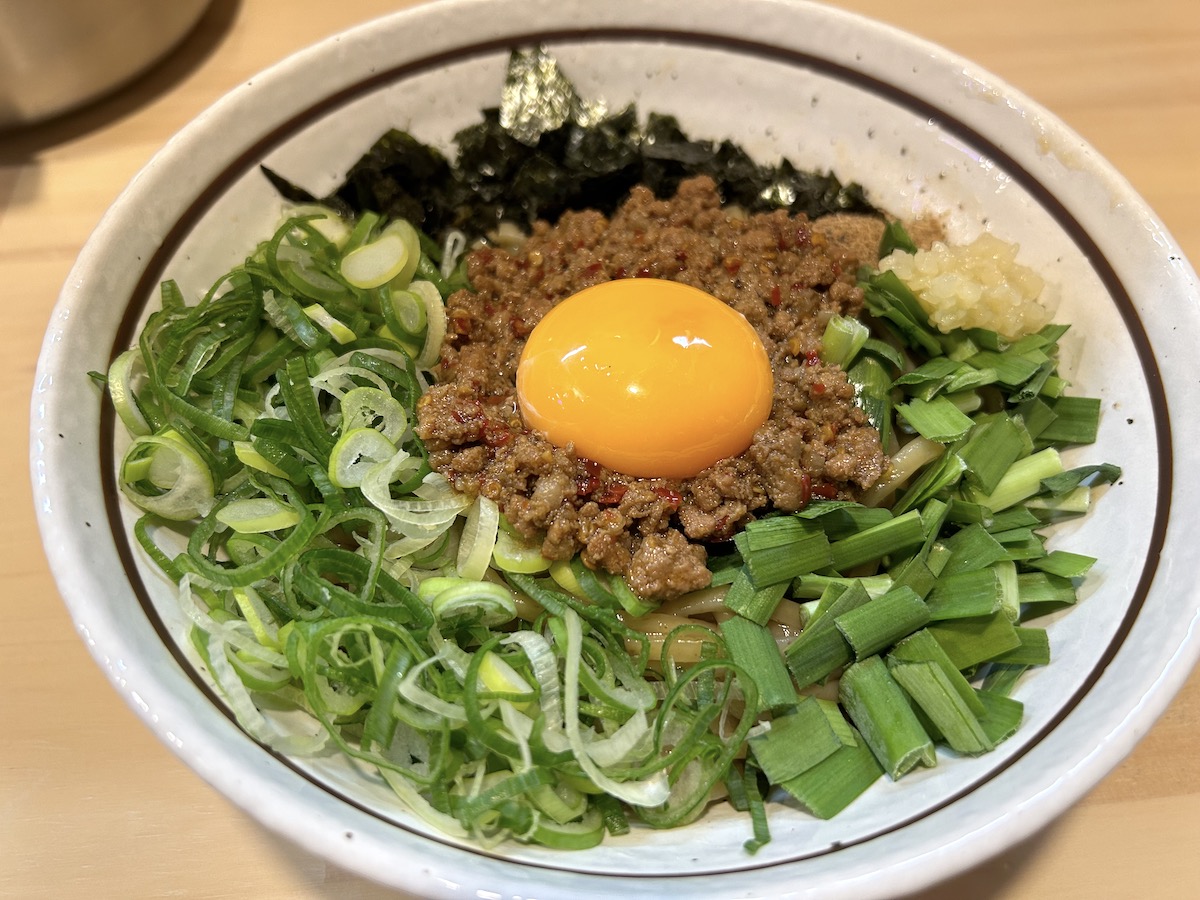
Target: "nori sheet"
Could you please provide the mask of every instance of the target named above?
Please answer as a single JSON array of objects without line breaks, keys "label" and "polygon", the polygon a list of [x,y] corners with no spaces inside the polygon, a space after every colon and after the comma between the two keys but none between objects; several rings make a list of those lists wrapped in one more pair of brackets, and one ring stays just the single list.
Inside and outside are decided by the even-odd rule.
[{"label": "nori sheet", "polygon": [[483,110],[481,121],[456,134],[454,160],[402,130],[390,129],[347,171],[344,182],[322,199],[264,166],[263,172],[284,198],[297,202],[320,201],[350,216],[368,210],[390,217],[404,217],[438,240],[450,229],[461,229],[471,238],[483,236],[507,219],[525,230],[538,218],[553,222],[567,210],[594,209],[610,215],[635,185],[646,184],[661,199],[673,195],[682,179],[705,173],[718,183],[724,201],[755,212],[781,208],[813,217],[843,211],[882,215],[856,183],[844,185],[831,173],[802,171],[785,158],[774,164],[759,164],[731,140],[716,142],[690,138],[672,116],[652,112],[642,124],[635,105],[608,114],[601,103],[583,101],[549,54],[542,49],[512,52],[501,106]]}]

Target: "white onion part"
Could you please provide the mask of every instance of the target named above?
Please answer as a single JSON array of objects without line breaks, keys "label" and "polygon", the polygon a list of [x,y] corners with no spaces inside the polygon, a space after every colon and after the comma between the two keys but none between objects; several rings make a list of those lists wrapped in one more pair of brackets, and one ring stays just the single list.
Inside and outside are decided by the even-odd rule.
[{"label": "white onion part", "polygon": [[565,729],[569,745],[584,772],[598,788],[632,806],[647,807],[659,806],[669,798],[670,790],[666,773],[661,770],[641,781],[619,782],[607,776],[589,754],[579,718],[579,670],[582,660],[582,631],[579,615],[568,608],[564,615],[567,637],[564,686],[565,714]]}]

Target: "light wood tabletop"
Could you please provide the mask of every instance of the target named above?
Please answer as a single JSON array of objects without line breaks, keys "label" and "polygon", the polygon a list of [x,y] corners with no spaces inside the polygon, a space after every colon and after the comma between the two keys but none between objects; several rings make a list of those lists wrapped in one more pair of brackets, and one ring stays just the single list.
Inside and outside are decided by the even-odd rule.
[{"label": "light wood tabletop", "polygon": [[[78,637],[56,591],[36,530],[29,482],[26,425],[35,363],[52,305],[79,250],[117,193],[170,136],[224,93],[275,61],[334,32],[409,4],[401,0],[216,0],[199,27],[172,56],[125,89],[65,118],[0,135],[0,289],[4,296],[0,341],[10,369],[0,388],[17,424],[4,446],[0,553],[6,586],[0,606],[0,896],[26,898],[129,897],[382,898],[396,895],[334,867],[267,832],[206,785],[152,736],[107,683]],[[1017,0],[983,5],[956,0],[847,0],[839,5],[897,25],[965,55],[1043,103],[1074,127],[1122,172],[1164,220],[1193,262],[1200,263],[1200,13],[1194,0]],[[1187,898],[1200,896],[1200,680],[1197,673],[1128,759],[1060,820],[1003,855],[926,893],[925,898]]]}]

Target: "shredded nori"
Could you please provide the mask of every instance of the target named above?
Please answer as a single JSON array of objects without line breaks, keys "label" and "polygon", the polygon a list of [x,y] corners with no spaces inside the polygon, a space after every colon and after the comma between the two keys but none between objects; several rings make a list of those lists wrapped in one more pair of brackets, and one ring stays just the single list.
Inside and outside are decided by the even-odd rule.
[{"label": "shredded nori", "polygon": [[502,106],[484,110],[481,121],[456,134],[454,160],[402,130],[390,129],[352,166],[341,185],[321,199],[264,166],[262,171],[284,198],[297,202],[320,201],[349,216],[368,211],[407,219],[436,239],[455,228],[473,238],[483,236],[507,220],[526,230],[538,218],[554,223],[567,210],[594,209],[610,215],[635,185],[644,184],[660,198],[672,197],[682,179],[707,174],[717,182],[724,201],[757,212],[781,208],[814,218],[837,211],[882,215],[857,184],[843,185],[833,174],[802,171],[785,158],[774,164],[760,164],[734,142],[699,140],[686,136],[675,117],[652,112],[642,124],[634,104],[609,115],[601,103],[583,101],[545,50],[511,53]]}]

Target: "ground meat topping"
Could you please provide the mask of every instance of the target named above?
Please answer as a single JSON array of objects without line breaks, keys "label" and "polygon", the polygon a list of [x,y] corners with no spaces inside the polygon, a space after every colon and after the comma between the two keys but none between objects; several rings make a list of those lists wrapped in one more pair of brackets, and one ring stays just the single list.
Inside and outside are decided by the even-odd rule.
[{"label": "ground meat topping", "polygon": [[[841,218],[827,234],[805,217],[776,212],[748,216],[724,209],[712,179],[700,177],[683,181],[675,198],[660,201],[647,189],[636,187],[610,220],[595,212],[568,212],[553,226],[540,221],[520,250],[476,249],[467,258],[472,291],[458,291],[447,302],[448,328],[439,367],[439,381],[419,402],[417,432],[429,451],[431,464],[461,491],[493,498],[517,533],[541,541],[544,555],[563,560],[580,553],[586,565],[625,576],[635,593],[658,600],[708,585],[705,543],[725,541],[754,516],[772,509],[797,511],[814,496],[854,498],[878,478],[886,464],[877,433],[854,403],[854,389],[840,369],[820,362],[820,338],[831,314],[858,315],[863,297],[853,278],[857,262],[881,227],[877,220]],[[772,413],[741,457],[720,461],[692,478],[679,480],[632,478],[607,469],[525,430],[515,395],[515,373],[526,336],[554,304],[595,283],[628,277],[668,278],[701,288],[741,312],[760,334],[773,366],[774,394]]]}]

